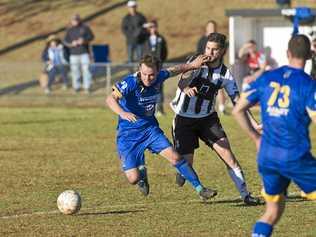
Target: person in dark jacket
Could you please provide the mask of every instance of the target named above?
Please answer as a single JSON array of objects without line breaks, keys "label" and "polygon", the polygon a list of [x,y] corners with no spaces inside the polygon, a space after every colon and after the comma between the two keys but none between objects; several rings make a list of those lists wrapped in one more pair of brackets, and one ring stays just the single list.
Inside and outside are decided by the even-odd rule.
[{"label": "person in dark jacket", "polygon": [[205,31],[204,35],[201,36],[197,44],[197,48],[196,50],[198,54],[203,54],[205,50],[205,47],[207,42],[208,36],[210,33],[217,32],[217,23],[213,20],[209,20],[206,25],[205,30]]},{"label": "person in dark jacket", "polygon": [[95,38],[90,28],[86,25],[82,23],[80,16],[77,14],[71,18],[71,25],[66,32],[64,40],[64,44],[69,48],[70,56],[70,65],[72,77],[72,83],[73,89],[77,92],[79,91],[81,86],[80,83],[81,73],[82,75],[83,83],[83,87],[86,93],[90,93],[92,78],[91,74],[89,70],[90,59],[89,50],[89,46],[90,42]]},{"label": "person in dark jacket", "polygon": [[146,39],[147,35],[146,31],[143,26],[146,22],[147,21],[144,15],[137,11],[137,2],[135,1],[128,1],[127,5],[129,13],[123,18],[121,27],[122,31],[126,38],[127,48],[128,63],[139,61],[143,53],[143,44]]},{"label": "person in dark jacket", "polygon": [[[164,37],[159,33],[158,28],[158,24],[156,20],[152,20],[147,23],[143,26],[148,30],[149,35],[147,39],[144,44],[144,55],[147,54],[153,55],[157,57],[160,61],[161,65],[167,59],[168,53],[167,43]],[[159,116],[164,114],[163,102],[164,102],[163,88],[163,84],[161,84],[159,101],[157,102],[156,107],[156,116]]]}]

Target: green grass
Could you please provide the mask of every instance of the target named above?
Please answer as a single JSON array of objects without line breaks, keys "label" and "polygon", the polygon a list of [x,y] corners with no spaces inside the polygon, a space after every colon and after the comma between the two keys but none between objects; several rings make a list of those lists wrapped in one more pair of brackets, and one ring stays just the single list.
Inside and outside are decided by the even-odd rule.
[{"label": "green grass", "polygon": [[[147,153],[147,160],[151,193],[148,198],[142,197],[134,186],[128,185],[121,171],[115,148],[115,128],[116,118],[109,110],[100,108],[0,108],[0,172],[1,176],[0,189],[0,217],[18,215],[10,218],[0,218],[0,236],[175,236],[249,236],[252,225],[263,211],[264,207],[245,207],[238,199],[238,194],[228,176],[222,162],[218,160],[214,153],[203,145],[196,155],[196,169],[205,185],[218,189],[219,196],[207,204],[202,204],[193,189],[187,184],[181,189],[174,184],[174,170],[163,158]],[[299,198],[291,198],[284,216],[275,230],[275,236],[316,236],[315,213],[315,202],[304,201]],[[222,117],[223,125],[230,139],[234,150],[245,171],[249,187],[254,194],[259,195],[260,181],[256,171],[254,144],[239,129],[232,117]],[[83,207],[78,215],[65,216],[57,212],[56,199],[59,193],[67,189],[74,189],[80,192],[83,199]],[[169,110],[168,116],[160,120],[163,129],[169,135],[172,115]],[[314,125],[311,132],[314,146],[316,145],[316,130]],[[293,185],[290,192],[298,192]]]}]

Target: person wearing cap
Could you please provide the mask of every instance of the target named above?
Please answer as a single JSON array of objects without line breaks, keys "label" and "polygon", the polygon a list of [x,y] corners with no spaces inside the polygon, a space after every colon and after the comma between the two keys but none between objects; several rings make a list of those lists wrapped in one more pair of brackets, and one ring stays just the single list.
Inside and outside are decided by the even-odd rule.
[{"label": "person wearing cap", "polygon": [[89,46],[90,42],[95,38],[90,28],[86,25],[82,23],[80,16],[77,14],[72,16],[70,21],[71,25],[67,30],[64,40],[65,45],[69,48],[70,54],[70,64],[72,79],[72,85],[74,90],[77,92],[81,89],[80,81],[81,75],[83,80],[83,88],[86,93],[90,93],[92,78],[91,74],[89,70],[90,59],[89,50]]},{"label": "person wearing cap", "polygon": [[128,1],[127,4],[128,10],[128,14],[123,18],[121,26],[122,31],[126,38],[128,63],[136,62],[136,61],[140,60],[141,57],[143,53],[143,46],[145,39],[146,41],[147,33],[143,26],[147,21],[145,16],[139,12],[137,10],[137,2],[135,1]]},{"label": "person wearing cap", "polygon": [[63,89],[67,89],[68,85],[67,70],[67,52],[60,39],[55,35],[51,35],[47,38],[46,42],[46,46],[43,51],[42,54],[42,59],[45,63],[45,73],[47,73],[48,77],[48,82],[44,89],[45,94],[50,94],[52,85],[54,82],[57,75],[60,74],[63,84]]},{"label": "person wearing cap", "polygon": [[[148,54],[156,56],[160,61],[162,65],[167,58],[168,52],[167,43],[164,37],[159,33],[157,20],[152,20],[148,22],[143,26],[148,30],[149,36],[145,42],[144,45],[144,55]],[[163,104],[164,100],[163,89],[163,84],[161,84],[159,100],[156,105],[156,116],[159,116],[164,115],[164,111]]]}]

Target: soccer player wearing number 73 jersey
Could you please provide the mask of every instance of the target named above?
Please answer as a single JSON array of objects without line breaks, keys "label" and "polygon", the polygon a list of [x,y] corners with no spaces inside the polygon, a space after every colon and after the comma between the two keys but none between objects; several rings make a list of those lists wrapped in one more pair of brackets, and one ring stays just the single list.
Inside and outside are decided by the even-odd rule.
[{"label": "soccer player wearing number 73 jersey", "polygon": [[[312,155],[310,151],[311,147],[308,128],[310,124],[311,120],[316,124],[316,81],[304,72],[305,61],[311,56],[310,48],[311,48],[309,39],[303,35],[295,35],[289,40],[287,53],[289,65],[265,73],[245,88],[241,97],[233,111],[235,117],[240,125],[256,143],[257,149],[259,149],[257,157],[258,168],[263,184],[263,189],[262,193],[266,200],[266,210],[263,216],[258,220],[253,229],[252,237],[269,237],[272,233],[273,227],[280,218],[284,210],[285,204],[285,200],[284,193],[292,180],[305,194],[307,198],[312,200],[316,200],[316,160]],[[263,132],[262,136],[252,127],[245,113],[246,109],[259,102],[261,109],[261,116],[263,127]]]}]

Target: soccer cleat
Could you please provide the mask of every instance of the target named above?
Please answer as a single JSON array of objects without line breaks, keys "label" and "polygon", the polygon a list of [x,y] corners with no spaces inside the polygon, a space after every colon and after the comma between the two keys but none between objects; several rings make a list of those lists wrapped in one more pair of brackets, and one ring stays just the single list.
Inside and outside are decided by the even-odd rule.
[{"label": "soccer cleat", "polygon": [[251,196],[251,194],[248,194],[243,200],[244,204],[250,206],[254,206],[262,204],[261,200],[259,198]]},{"label": "soccer cleat", "polygon": [[214,190],[207,188],[203,187],[203,188],[199,193],[200,199],[204,201],[205,201],[211,198],[216,196],[217,195],[217,191],[215,190]]},{"label": "soccer cleat", "polygon": [[176,184],[180,187],[182,187],[185,183],[186,180],[185,179],[181,174],[177,173],[176,174]]},{"label": "soccer cleat", "polygon": [[147,179],[143,180],[141,180],[137,183],[138,185],[138,187],[140,191],[144,196],[148,196],[149,192],[149,185]]}]

